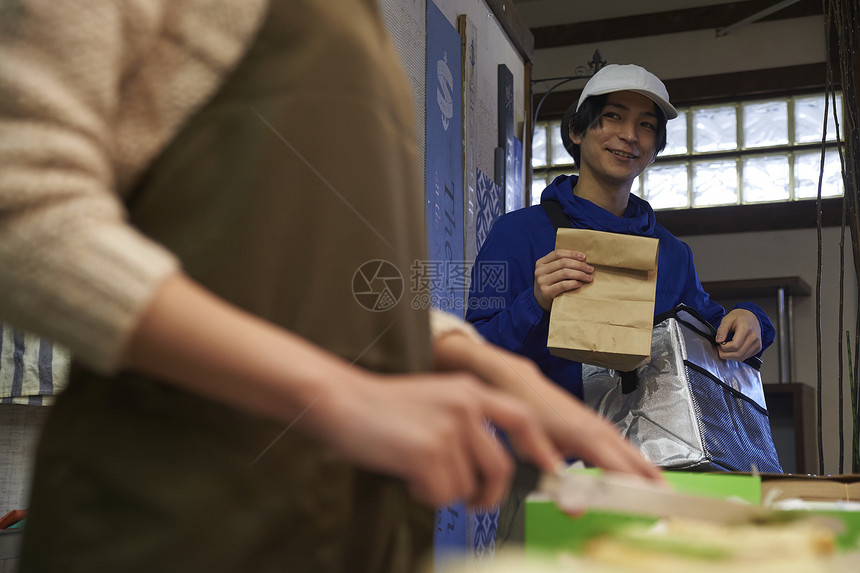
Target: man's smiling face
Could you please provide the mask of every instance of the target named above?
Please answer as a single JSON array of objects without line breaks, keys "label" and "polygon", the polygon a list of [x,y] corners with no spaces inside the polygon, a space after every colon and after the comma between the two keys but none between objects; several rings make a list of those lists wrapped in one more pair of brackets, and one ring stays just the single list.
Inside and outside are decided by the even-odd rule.
[{"label": "man's smiling face", "polygon": [[598,122],[579,136],[571,133],[571,139],[581,147],[580,177],[590,176],[602,182],[614,185],[628,185],[654,160],[658,121],[656,107],[653,101],[639,93],[627,91],[609,93]]}]

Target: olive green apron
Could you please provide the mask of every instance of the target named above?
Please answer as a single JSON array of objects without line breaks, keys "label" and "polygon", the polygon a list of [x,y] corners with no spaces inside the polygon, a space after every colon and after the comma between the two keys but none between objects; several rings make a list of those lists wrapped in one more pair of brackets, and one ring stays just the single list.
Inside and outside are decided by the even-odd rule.
[{"label": "olive green apron", "polygon": [[[212,101],[195,114],[143,177],[128,200],[131,223],[178,255],[187,274],[233,304],[289,329],[357,364],[382,372],[426,371],[431,363],[427,312],[410,308],[408,272],[413,262],[424,258],[423,207],[411,95],[374,0],[275,0],[252,48]],[[410,571],[432,543],[433,512],[410,501],[401,482],[360,471],[286,424],[258,419],[128,372],[107,379],[76,368],[68,390],[60,396],[42,438],[23,550],[22,571],[107,572]],[[360,265],[373,260],[389,261],[404,277],[406,294],[394,308],[379,312],[364,308],[353,295],[353,278]]]}]

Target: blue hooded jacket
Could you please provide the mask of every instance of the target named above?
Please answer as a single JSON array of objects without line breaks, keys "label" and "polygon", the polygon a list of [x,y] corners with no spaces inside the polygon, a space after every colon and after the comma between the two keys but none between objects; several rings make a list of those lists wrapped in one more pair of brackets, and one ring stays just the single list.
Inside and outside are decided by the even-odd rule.
[{"label": "blue hooded jacket", "polygon": [[[504,215],[495,222],[477,256],[473,269],[466,317],[486,339],[509,350],[532,358],[548,377],[578,397],[582,397],[582,376],[580,363],[552,356],[547,348],[549,313],[539,307],[533,293],[535,264],[537,260],[554,250],[556,231],[543,208],[539,205],[525,208]],[[562,175],[556,178],[544,191],[541,198],[559,201],[574,228],[578,228],[659,238],[658,268],[655,307],[655,316],[670,310],[681,302],[695,309],[716,328],[726,313],[724,308],[710,299],[702,287],[695,269],[691,249],[657,223],[653,210],[647,202],[631,194],[624,217],[619,217],[589,201],[573,194],[577,176]],[[755,313],[761,323],[763,350],[774,341],[775,331],[770,320],[761,308],[751,303],[741,303],[736,306]]]}]

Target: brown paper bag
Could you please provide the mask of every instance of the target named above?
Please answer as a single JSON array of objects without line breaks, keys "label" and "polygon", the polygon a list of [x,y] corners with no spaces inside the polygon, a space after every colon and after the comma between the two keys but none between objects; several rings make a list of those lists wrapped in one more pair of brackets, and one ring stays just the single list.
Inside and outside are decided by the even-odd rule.
[{"label": "brown paper bag", "polygon": [[657,274],[658,239],[589,230],[560,228],[557,235],[556,249],[567,249],[586,253],[587,262],[594,267],[593,282],[558,296],[553,301],[550,318],[548,341],[549,350],[554,355],[575,361],[627,372],[647,362],[650,356]]}]

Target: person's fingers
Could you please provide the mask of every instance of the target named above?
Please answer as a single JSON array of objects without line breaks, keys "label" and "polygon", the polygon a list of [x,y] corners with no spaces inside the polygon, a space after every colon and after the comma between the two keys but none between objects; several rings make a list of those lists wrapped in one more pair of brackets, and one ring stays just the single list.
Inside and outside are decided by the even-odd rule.
[{"label": "person's fingers", "polygon": [[607,438],[592,450],[596,453],[597,459],[591,462],[609,471],[613,471],[636,475],[649,479],[662,481],[662,476],[660,470],[654,466],[634,447],[620,436],[608,438],[611,434],[606,433]]},{"label": "person's fingers", "polygon": [[461,425],[462,431],[458,431],[457,435],[452,437],[452,441],[456,440],[455,446],[450,448],[448,461],[455,488],[457,498],[469,500],[478,495],[483,487],[480,471],[477,467],[472,442],[472,435],[476,433],[486,433],[483,427],[483,421],[466,420]]},{"label": "person's fingers", "polygon": [[760,329],[750,327],[744,335],[742,346],[739,352],[741,360],[748,358],[759,352],[762,348],[762,344],[760,332]]},{"label": "person's fingers", "polygon": [[652,480],[662,481],[661,472],[628,441],[618,431],[616,427],[604,418],[577,401],[573,409],[573,419],[569,420],[569,434],[576,439],[575,451],[566,452],[577,456],[590,463],[608,470],[637,475]]},{"label": "person's fingers", "polygon": [[535,266],[536,270],[535,274],[541,276],[554,274],[560,271],[573,271],[582,274],[589,274],[594,271],[594,267],[585,262],[568,258],[563,258],[544,263],[537,262]]},{"label": "person's fingers", "polygon": [[640,477],[651,481],[660,482],[664,481],[661,471],[647,460],[637,451],[628,451],[624,448],[619,447],[612,450],[611,457],[617,457],[617,459],[611,459],[603,466],[606,470]]},{"label": "person's fingers", "polygon": [[564,267],[549,273],[546,272],[546,268],[542,269],[538,268],[535,273],[535,284],[534,291],[537,302],[544,310],[549,310],[554,298],[563,293],[580,288],[584,285],[593,281],[591,272],[594,268],[586,265],[581,269]]},{"label": "person's fingers", "polygon": [[500,503],[505,493],[508,489],[513,470],[513,463],[509,455],[501,444],[494,438],[486,427],[482,427],[470,434],[472,441],[472,451],[477,462],[480,479],[479,486],[469,501],[470,505],[478,507],[491,507]]},{"label": "person's fingers", "polygon": [[[452,492],[456,491],[455,478],[447,467],[440,463],[440,458],[444,439],[435,430],[428,427],[415,439],[407,441],[409,449],[404,459],[395,460],[395,467],[400,469],[403,473],[393,472],[402,477],[407,484],[410,495],[420,502],[432,506],[443,504],[453,500],[456,496]],[[445,412],[436,412],[435,417],[443,416]]]},{"label": "person's fingers", "polygon": [[[491,435],[487,426],[486,419],[496,415],[507,423],[508,417],[517,417],[516,413],[508,413],[507,398],[499,399],[493,391],[469,382],[450,389],[446,405],[447,413],[455,423],[451,431],[440,432],[445,438],[433,450],[422,455],[422,470],[414,474],[415,487],[409,490],[412,494],[425,502],[438,505],[461,499],[473,505],[488,507],[498,504],[508,488],[514,466],[508,453]],[[432,483],[426,481],[426,476],[434,476]]]},{"label": "person's fingers", "polygon": [[[538,412],[543,412],[542,423],[556,444],[564,454],[581,458],[595,465],[609,469],[636,475],[653,480],[662,481],[660,470],[652,464],[628,441],[620,434],[615,426],[579,400],[569,395],[564,394],[560,396],[547,396],[540,400]],[[517,356],[506,356],[506,363],[525,380],[543,376],[534,363]]]},{"label": "person's fingers", "polygon": [[650,462],[642,453],[628,442],[622,439],[618,449],[622,457],[623,467],[617,468],[621,471],[641,476],[648,479],[662,482],[664,479],[661,470]]},{"label": "person's fingers", "polygon": [[741,354],[741,346],[736,342],[732,341],[731,343],[728,343],[722,346],[718,347],[720,357],[726,360],[737,360]]},{"label": "person's fingers", "polygon": [[603,426],[603,430],[601,434],[602,439],[598,448],[606,469],[639,475],[643,477],[662,480],[662,475],[659,469],[655,466],[634,446],[617,432],[617,428],[601,417],[600,421]]},{"label": "person's fingers", "polygon": [[490,419],[499,427],[506,431],[516,450],[521,456],[533,462],[536,466],[545,471],[553,471],[562,460],[562,456],[555,447],[543,428],[524,405],[512,399],[502,395],[492,395],[486,404],[486,412]]},{"label": "person's fingers", "polygon": [[726,315],[728,316],[724,317],[719,326],[716,333],[715,340],[718,344],[723,344],[727,339],[729,334],[732,330],[734,324],[731,315]]},{"label": "person's fingers", "polygon": [[737,355],[737,351],[736,344],[733,344],[730,342],[718,346],[718,353],[720,357],[725,360],[730,360],[734,359]]},{"label": "person's fingers", "polygon": [[428,438],[414,448],[412,461],[409,465],[410,475],[406,478],[410,486],[410,491],[417,499],[432,505],[439,505],[474,496],[477,485],[477,481],[472,457],[470,439],[463,432],[468,428],[463,419],[462,408],[445,403],[444,408],[435,415],[437,419],[430,422]]},{"label": "person's fingers", "polygon": [[761,351],[762,347],[761,327],[758,318],[751,312],[745,309],[734,309],[725,316],[719,326],[715,339],[719,346],[719,356],[725,359],[736,360],[744,360]]},{"label": "person's fingers", "polygon": [[575,260],[585,261],[587,258],[586,254],[578,251],[563,249],[557,249],[554,251],[557,257],[562,258],[577,259]]},{"label": "person's fingers", "polygon": [[743,333],[740,328],[736,323],[734,314],[730,313],[723,318],[716,333],[715,340],[718,345],[718,353],[721,358],[726,359],[735,359],[739,350],[742,346],[744,338]]},{"label": "person's fingers", "polygon": [[568,280],[574,280],[582,282],[591,282],[593,277],[589,270],[593,267],[576,268],[568,267],[563,267],[547,274],[541,275],[540,277],[547,285],[551,285],[557,283]]},{"label": "person's fingers", "polygon": [[570,259],[580,261],[585,261],[587,257],[585,254],[580,252],[571,250],[558,249],[552,251],[543,257],[537,260],[537,263],[542,264],[550,263],[562,259]]},{"label": "person's fingers", "polygon": [[[444,407],[445,420],[438,420],[433,434],[437,438],[421,456],[412,477],[415,487],[410,490],[413,495],[426,502],[438,505],[461,499],[480,506],[491,506],[499,503],[508,487],[513,467],[509,454],[490,434],[486,420],[496,415],[504,421],[519,414],[507,412],[520,406],[508,404],[510,399],[473,381],[458,381],[439,395]],[[426,476],[433,476],[433,483],[426,482]]]},{"label": "person's fingers", "polygon": [[724,359],[742,361],[758,353],[762,347],[761,341],[757,333],[750,329],[736,331],[732,340],[718,346],[719,356]]},{"label": "person's fingers", "polygon": [[585,262],[586,256],[580,252],[564,250],[555,250],[536,262],[534,274],[535,280],[534,295],[540,307],[548,311],[554,298],[562,293],[579,288],[584,284],[593,281],[591,274],[595,268]]},{"label": "person's fingers", "polygon": [[591,282],[591,277],[587,276],[570,277],[560,280],[549,278],[544,281],[539,282],[539,287],[542,293],[546,295],[548,299],[552,300],[557,296],[565,292],[579,288],[586,283]]},{"label": "person's fingers", "polygon": [[569,269],[577,271],[589,273],[593,271],[593,267],[583,260],[567,257],[558,257],[550,260],[542,259],[538,260],[535,265],[535,275],[545,275],[554,273],[563,269]]}]

